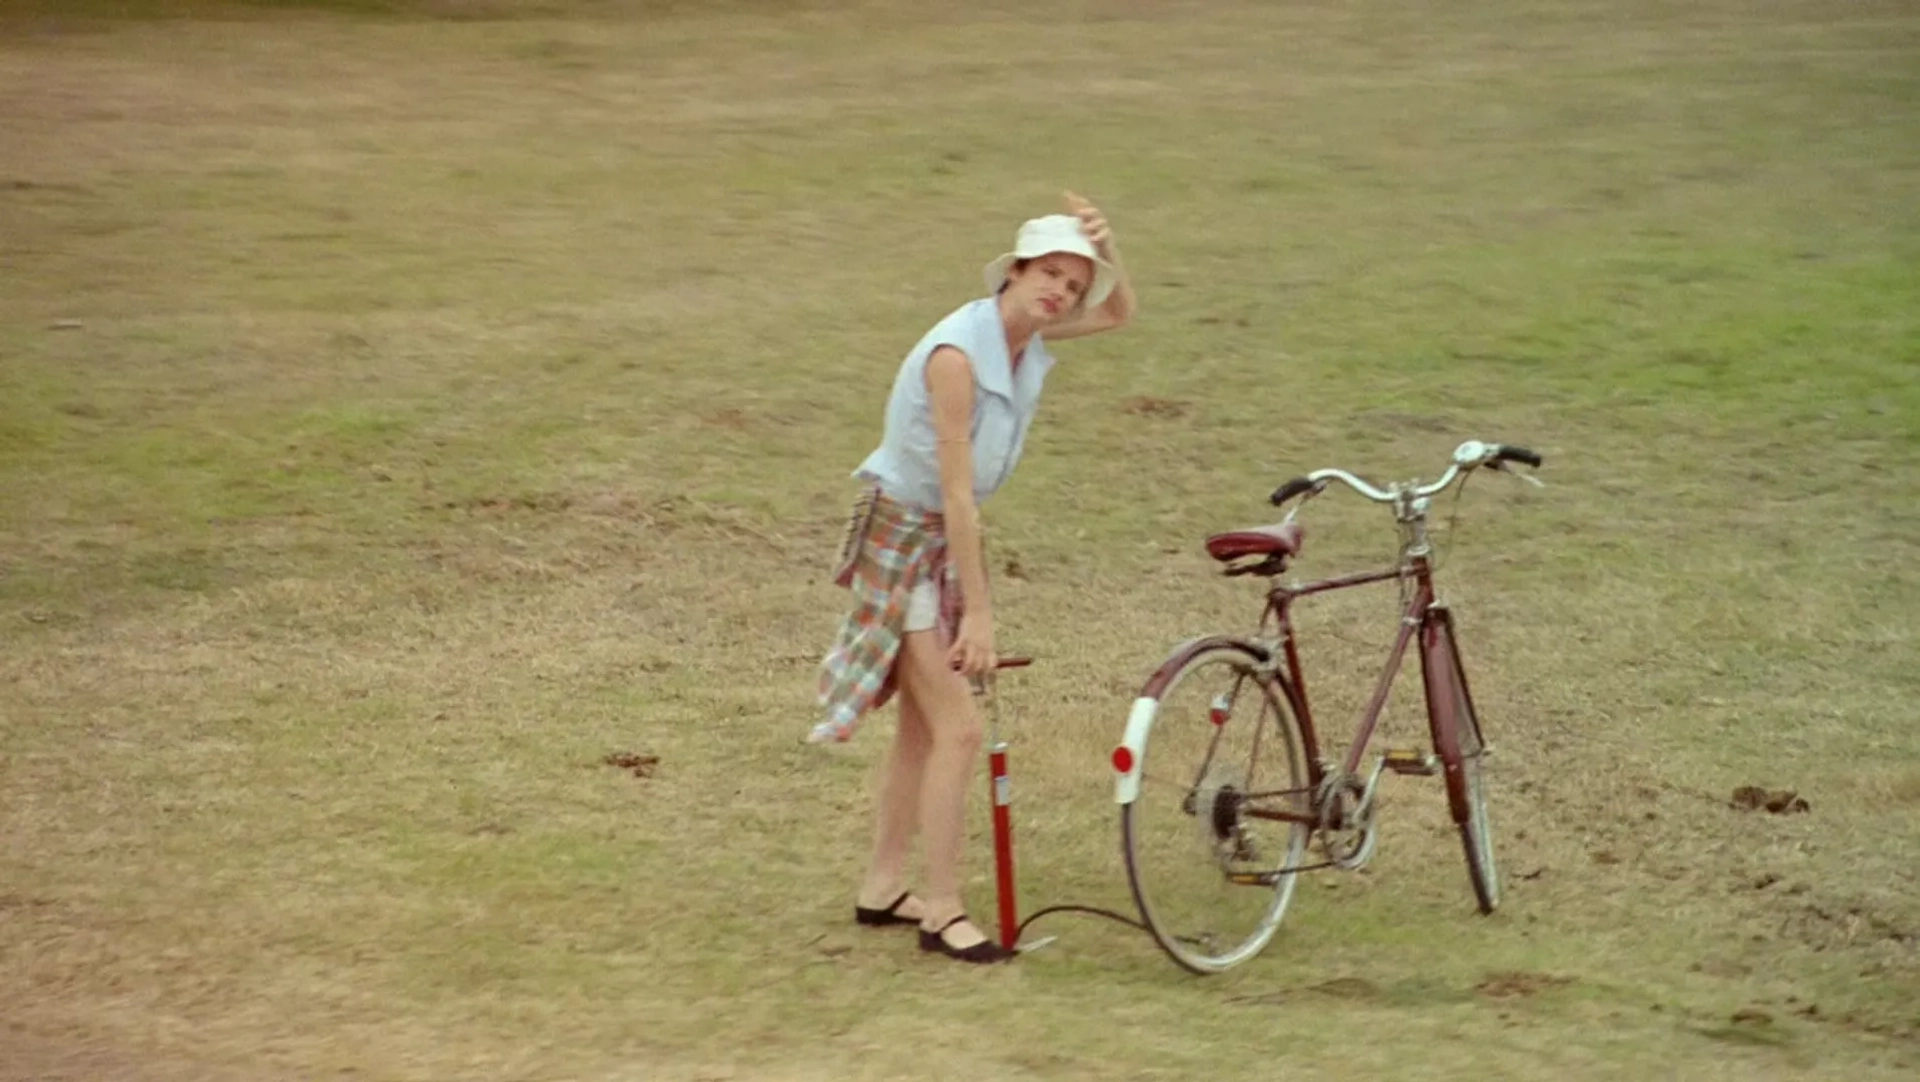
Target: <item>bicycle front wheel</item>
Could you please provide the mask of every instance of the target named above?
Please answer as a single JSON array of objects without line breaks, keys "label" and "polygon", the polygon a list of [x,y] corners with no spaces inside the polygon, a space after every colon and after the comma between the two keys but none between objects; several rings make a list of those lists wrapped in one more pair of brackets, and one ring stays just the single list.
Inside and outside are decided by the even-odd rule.
[{"label": "bicycle front wheel", "polygon": [[1460,831],[1469,875],[1480,913],[1491,914],[1500,903],[1500,887],[1487,806],[1487,785],[1483,770],[1485,747],[1457,647],[1449,613],[1439,609],[1430,615],[1423,631],[1423,661],[1431,730],[1436,753],[1443,766],[1453,817]]},{"label": "bicycle front wheel", "polygon": [[1278,811],[1307,815],[1311,805],[1302,741],[1287,685],[1260,671],[1261,650],[1240,640],[1218,639],[1190,645],[1154,674],[1134,706],[1126,749],[1137,758],[1129,773],[1139,781],[1122,805],[1123,846],[1130,884],[1142,917],[1157,942],[1176,963],[1198,975],[1224,971],[1259,953],[1274,936],[1289,904],[1310,833],[1307,823],[1271,818]]}]

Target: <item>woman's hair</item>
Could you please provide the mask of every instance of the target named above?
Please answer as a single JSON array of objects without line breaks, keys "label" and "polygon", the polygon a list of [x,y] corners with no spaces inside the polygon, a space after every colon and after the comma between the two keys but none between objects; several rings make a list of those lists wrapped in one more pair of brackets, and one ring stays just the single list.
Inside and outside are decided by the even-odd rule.
[{"label": "woman's hair", "polygon": [[[1009,277],[1014,272],[1022,271],[1032,261],[1027,258],[1020,258],[1013,261],[1008,268]],[[1003,293],[1009,284],[1008,280],[1003,278],[1002,282],[996,291],[996,295]]]}]

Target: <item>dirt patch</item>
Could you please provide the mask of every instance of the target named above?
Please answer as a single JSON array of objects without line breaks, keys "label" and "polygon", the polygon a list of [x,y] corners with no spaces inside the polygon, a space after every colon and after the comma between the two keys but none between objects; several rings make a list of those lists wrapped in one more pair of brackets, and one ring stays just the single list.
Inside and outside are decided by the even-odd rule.
[{"label": "dirt patch", "polygon": [[699,419],[702,424],[709,427],[722,428],[737,431],[744,431],[754,426],[752,418],[746,411],[736,408],[723,408],[700,415]]},{"label": "dirt patch", "polygon": [[1184,401],[1150,396],[1137,396],[1127,400],[1121,408],[1130,415],[1152,418],[1173,419],[1184,417],[1190,412],[1190,403]]},{"label": "dirt patch", "polygon": [[1510,998],[1530,996],[1572,985],[1576,978],[1520,971],[1501,971],[1487,974],[1475,987],[1476,993],[1493,998]]},{"label": "dirt patch", "polygon": [[1367,999],[1379,997],[1380,988],[1372,982],[1362,978],[1352,977],[1340,977],[1312,986],[1313,991],[1323,995],[1345,999]]},{"label": "dirt patch", "polygon": [[554,493],[537,493],[509,496],[477,496],[461,499],[444,501],[437,505],[438,509],[477,512],[514,512],[527,511],[555,513],[567,510],[574,504],[571,496]]},{"label": "dirt patch", "polygon": [[1900,925],[1858,904],[1843,907],[1808,903],[1789,915],[1782,927],[1783,932],[1794,934],[1816,950],[1853,946],[1862,943],[1885,942],[1904,947],[1920,944],[1920,933]]},{"label": "dirt patch", "polygon": [[644,779],[652,777],[660,761],[659,756],[624,752],[610,753],[603,761],[605,764],[630,772],[635,776]]},{"label": "dirt patch", "polygon": [[1776,814],[1790,814],[1810,811],[1810,804],[1793,790],[1769,790],[1756,786],[1742,786],[1733,791],[1730,802],[1732,807],[1739,810],[1764,810]]}]

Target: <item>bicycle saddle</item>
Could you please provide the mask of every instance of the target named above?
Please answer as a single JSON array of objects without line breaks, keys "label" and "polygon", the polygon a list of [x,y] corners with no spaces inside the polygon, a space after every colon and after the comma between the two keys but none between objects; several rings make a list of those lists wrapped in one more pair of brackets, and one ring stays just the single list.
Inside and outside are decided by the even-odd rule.
[{"label": "bicycle saddle", "polygon": [[1226,562],[1249,556],[1294,556],[1299,552],[1303,538],[1303,528],[1297,522],[1218,533],[1208,537],[1205,543],[1208,554],[1219,561]]}]

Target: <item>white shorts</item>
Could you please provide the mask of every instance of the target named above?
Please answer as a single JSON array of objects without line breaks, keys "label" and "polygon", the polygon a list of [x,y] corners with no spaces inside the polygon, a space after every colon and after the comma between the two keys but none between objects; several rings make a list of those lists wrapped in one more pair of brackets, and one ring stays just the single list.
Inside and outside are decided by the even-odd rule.
[{"label": "white shorts", "polygon": [[923,578],[913,589],[909,598],[904,619],[903,633],[933,630],[937,627],[939,608],[938,590],[932,578]]}]

